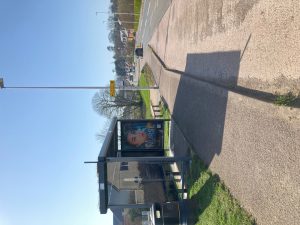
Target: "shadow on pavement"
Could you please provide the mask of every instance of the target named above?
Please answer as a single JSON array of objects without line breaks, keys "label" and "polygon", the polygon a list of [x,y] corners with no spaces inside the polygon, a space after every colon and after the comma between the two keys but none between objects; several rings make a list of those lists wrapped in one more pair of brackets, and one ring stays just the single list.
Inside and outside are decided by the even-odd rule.
[{"label": "shadow on pavement", "polygon": [[[176,70],[168,67],[164,62],[157,54],[151,46],[149,46],[152,52],[165,70],[177,74],[183,75],[192,79],[195,81],[199,81],[245,96],[265,102],[275,104],[279,96],[280,95],[258,90],[249,88],[241,86],[237,84],[237,78],[238,76],[237,71],[240,69],[235,67],[238,66],[239,68],[240,61],[247,46],[246,45],[243,51],[241,56],[241,52],[242,51],[234,51],[232,52],[240,55],[239,63],[235,54],[234,54],[228,58],[222,58],[223,52],[211,53],[206,54],[211,56],[206,59],[202,57],[198,58],[194,56],[198,54],[188,54],[188,62],[185,71]],[[292,101],[284,106],[295,108],[300,108],[300,96],[296,95]],[[234,63],[232,64],[229,63],[234,61]],[[248,41],[251,37],[250,34]]]},{"label": "shadow on pavement", "polygon": [[[238,78],[240,58],[240,51],[231,51],[227,52],[219,52],[203,54],[188,54],[185,71],[182,75],[179,83],[173,111],[173,118],[186,139],[202,160],[206,165],[210,164],[216,154],[219,155],[222,149],[222,145],[224,126],[228,96],[228,90],[210,84],[205,82],[197,81],[195,75],[204,76],[198,72],[201,71],[206,72],[205,76],[216,76],[215,71],[225,71],[223,82],[235,86]],[[174,146],[180,146],[179,142],[183,141],[179,139],[174,139]],[[195,79],[190,79],[189,74],[193,74]],[[180,151],[180,149],[175,149],[175,152]]]},{"label": "shadow on pavement", "polygon": [[188,54],[187,57],[185,70],[183,75],[193,76],[194,79],[201,79],[209,81],[213,83],[229,87],[235,87],[237,84],[237,80],[239,71],[241,52],[239,51],[230,51],[228,52],[218,52],[199,54]]}]

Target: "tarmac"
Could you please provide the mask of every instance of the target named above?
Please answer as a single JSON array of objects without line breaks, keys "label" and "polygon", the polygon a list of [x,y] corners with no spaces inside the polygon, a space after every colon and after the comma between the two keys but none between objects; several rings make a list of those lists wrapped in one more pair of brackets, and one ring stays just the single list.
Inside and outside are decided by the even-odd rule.
[{"label": "tarmac", "polygon": [[[252,214],[258,224],[299,224],[300,216],[300,107],[277,106],[266,98],[264,94],[286,93],[290,91],[296,94],[300,92],[300,58],[299,54],[300,46],[300,6],[299,2],[291,0],[280,2],[274,0],[266,1],[251,0],[243,1],[174,0],[157,27],[149,43],[149,47],[144,46],[144,58],[140,61],[141,65],[148,63],[152,70],[159,87],[160,95],[168,105],[173,118],[191,147],[208,166],[211,170],[219,175],[231,192],[248,212]],[[178,139],[173,142],[175,148],[182,148]],[[157,99],[157,94],[151,95]]]}]

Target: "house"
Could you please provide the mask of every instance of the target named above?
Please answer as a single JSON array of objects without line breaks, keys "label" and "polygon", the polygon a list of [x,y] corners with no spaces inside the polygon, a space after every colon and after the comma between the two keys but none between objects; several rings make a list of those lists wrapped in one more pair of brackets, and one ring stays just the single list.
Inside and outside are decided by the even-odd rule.
[{"label": "house", "polygon": [[133,41],[135,38],[135,33],[134,29],[127,29],[123,28],[120,30],[120,34],[121,42]]},{"label": "house", "polygon": [[120,31],[120,38],[122,43],[127,43],[128,38],[128,34],[126,30],[127,29],[123,29],[121,30]]},{"label": "house", "polygon": [[135,40],[135,33],[134,29],[129,29],[127,30],[128,36],[128,41],[132,41]]}]

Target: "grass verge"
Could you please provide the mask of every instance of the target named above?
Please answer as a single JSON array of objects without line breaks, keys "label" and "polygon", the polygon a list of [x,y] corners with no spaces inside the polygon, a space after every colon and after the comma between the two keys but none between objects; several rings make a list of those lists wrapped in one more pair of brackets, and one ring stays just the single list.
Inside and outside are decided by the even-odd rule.
[{"label": "grass verge", "polygon": [[134,20],[136,23],[134,25],[134,30],[137,31],[138,29],[138,24],[140,16],[139,13],[140,15],[141,4],[142,0],[134,0],[134,14],[139,14],[134,16]]},{"label": "grass verge", "polygon": [[197,225],[216,225],[214,224],[223,225],[254,225],[255,221],[248,214],[248,213],[239,206],[238,201],[233,198],[228,190],[216,174],[212,174],[204,165],[197,156],[194,156],[192,161],[191,170],[191,175],[188,179],[189,187],[188,193],[190,198],[194,200],[197,206],[197,209],[195,209],[195,215],[197,219],[195,223]]},{"label": "grass verge", "polygon": [[[149,66],[145,65],[142,71],[139,81],[139,86],[142,87],[146,87],[153,86],[155,85],[155,81],[151,70]],[[151,113],[150,96],[150,91],[140,91],[140,93],[142,97],[143,102],[146,108],[146,118],[153,118]],[[165,149],[169,149],[170,145],[169,136],[169,132],[170,126],[169,128],[169,123],[165,123],[164,130],[164,147]],[[170,119],[171,117],[170,113],[167,107],[163,104],[161,104],[161,108],[160,109],[162,113],[163,117],[163,119]]]},{"label": "grass verge", "polygon": [[[141,96],[145,107],[145,115],[144,115],[146,119],[150,119],[153,118],[151,113],[150,96],[150,91],[148,90],[144,90],[140,91],[140,93]],[[147,79],[147,74],[144,72],[142,72],[138,83],[139,87],[147,87],[151,84],[149,84],[149,79]]]},{"label": "grass verge", "polygon": [[[170,139],[169,135],[170,129],[170,124],[168,121],[166,124],[165,122],[164,131],[164,148],[169,151],[170,145]],[[161,106],[161,110],[163,117],[163,119],[171,119],[171,117],[170,113],[168,109],[165,105],[163,105]],[[166,152],[167,155],[170,153]]]}]

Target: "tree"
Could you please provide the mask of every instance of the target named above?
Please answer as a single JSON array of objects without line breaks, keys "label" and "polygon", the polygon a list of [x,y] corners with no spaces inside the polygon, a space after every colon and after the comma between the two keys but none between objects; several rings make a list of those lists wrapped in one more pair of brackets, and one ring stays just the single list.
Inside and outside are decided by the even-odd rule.
[{"label": "tree", "polygon": [[108,119],[106,119],[104,123],[104,125],[100,131],[101,132],[96,133],[96,139],[101,143],[103,143],[107,134],[107,132],[108,132],[111,121]]},{"label": "tree", "polygon": [[115,61],[115,69],[118,76],[126,75],[125,65],[125,61],[126,62],[124,58],[118,57]]},{"label": "tree", "polygon": [[107,46],[107,50],[110,51],[114,51],[115,47],[113,46]]},{"label": "tree", "polygon": [[129,107],[132,112],[141,106],[142,102],[139,94],[137,94],[133,91],[127,91],[127,93],[124,92],[126,91],[119,91],[117,92],[115,97],[111,97],[110,94],[109,89],[103,89],[94,94],[92,101],[93,109],[98,113],[103,116],[107,118],[111,118],[115,116],[119,117],[123,117],[125,115],[124,112],[126,108],[126,116],[128,113],[128,109]]},{"label": "tree", "polygon": [[112,29],[109,33],[108,38],[110,43],[114,43],[115,39],[115,35],[113,30]]},{"label": "tree", "polygon": [[107,28],[110,30],[114,30],[116,25],[115,21],[117,20],[116,16],[112,14],[113,15],[109,15],[107,22]]}]

